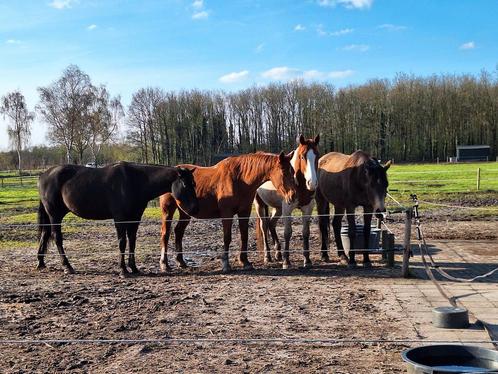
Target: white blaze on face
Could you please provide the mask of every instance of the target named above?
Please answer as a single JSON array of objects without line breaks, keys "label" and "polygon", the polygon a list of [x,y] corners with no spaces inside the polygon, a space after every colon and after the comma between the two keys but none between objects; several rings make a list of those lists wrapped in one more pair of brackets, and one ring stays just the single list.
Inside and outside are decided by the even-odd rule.
[{"label": "white blaze on face", "polygon": [[316,164],[315,159],[316,161],[316,156],[313,150],[311,149],[307,152],[306,156],[307,160],[307,164],[305,174],[306,183],[308,190],[313,191],[316,189],[317,185],[317,179]]},{"label": "white blaze on face", "polygon": [[296,163],[298,158],[298,154],[297,150],[295,150],[291,159],[291,165],[294,175],[294,180],[297,185],[298,183],[296,169]]}]

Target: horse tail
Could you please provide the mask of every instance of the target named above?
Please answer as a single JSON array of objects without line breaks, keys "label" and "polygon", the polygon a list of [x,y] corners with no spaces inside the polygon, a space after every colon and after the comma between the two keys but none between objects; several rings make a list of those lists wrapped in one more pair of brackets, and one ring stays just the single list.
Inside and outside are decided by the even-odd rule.
[{"label": "horse tail", "polygon": [[[256,233],[256,240],[257,250],[262,253],[264,252],[264,238],[261,227],[261,221],[262,219],[258,213],[255,224],[257,226],[255,227]],[[257,195],[256,194],[255,200],[256,199],[258,204],[264,208],[264,214],[263,219],[268,219],[269,212],[268,209],[268,205],[264,203],[262,199]]]},{"label": "horse tail", "polygon": [[48,214],[43,204],[40,199],[38,210],[37,218],[39,237],[41,239],[43,233],[46,233],[48,237],[50,237],[52,229],[50,219]]}]

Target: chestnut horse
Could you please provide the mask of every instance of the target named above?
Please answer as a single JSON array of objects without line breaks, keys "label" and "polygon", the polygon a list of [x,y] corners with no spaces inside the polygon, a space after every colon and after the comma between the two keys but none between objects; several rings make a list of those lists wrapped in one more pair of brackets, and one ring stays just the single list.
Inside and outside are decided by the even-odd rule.
[{"label": "chestnut horse", "polygon": [[[279,240],[275,228],[278,220],[283,213],[284,219],[284,235],[285,241],[282,266],[285,270],[290,266],[289,255],[289,244],[292,233],[291,216],[293,209],[299,208],[303,215],[303,229],[302,227],[304,264],[305,268],[311,267],[311,261],[309,257],[309,240],[310,232],[309,228],[310,216],[314,207],[314,192],[317,186],[317,170],[319,155],[317,147],[319,140],[319,134],[313,139],[306,139],[301,134],[298,139],[298,147],[293,152],[291,163],[294,170],[297,187],[296,200],[288,204],[278,192],[271,181],[266,182],[258,189],[254,203],[257,211],[256,232],[258,249],[264,249],[264,260],[266,264],[272,261],[268,243],[268,231],[270,231],[275,251],[276,260],[282,260]],[[273,208],[271,218],[268,214],[269,207]]]},{"label": "chestnut horse", "polygon": [[46,268],[44,259],[49,239],[53,236],[66,273],[75,273],[63,249],[61,223],[65,215],[70,212],[82,218],[100,220],[114,218],[119,243],[120,259],[119,263],[121,275],[125,277],[128,273],[125,263],[126,235],[129,242],[129,252],[128,265],[133,273],[140,273],[135,263],[135,251],[136,235],[141,218],[149,200],[153,199],[166,192],[171,192],[182,208],[194,215],[199,210],[191,171],[182,168],[137,164],[122,162],[100,168],[92,168],[76,165],[67,165],[52,167],[39,176],[39,190],[40,200],[38,214],[40,241],[38,253],[38,269]]},{"label": "chestnut horse", "polygon": [[[224,250],[221,259],[223,273],[227,273],[231,270],[228,258],[233,216],[238,215],[239,227],[241,238],[241,247],[239,257],[239,261],[245,269],[253,269],[247,257],[248,227],[248,218],[251,213],[252,202],[259,186],[270,179],[287,201],[293,201],[296,190],[292,168],[290,162],[291,157],[286,155],[282,152],[278,155],[258,152],[256,153],[229,157],[210,167],[202,167],[191,165],[179,165],[188,169],[194,169],[193,173],[199,205],[199,213],[193,216],[197,218],[222,218],[224,241]],[[160,199],[160,205],[162,212],[162,222],[161,241],[162,247],[160,264],[162,272],[170,269],[167,259],[167,248],[171,230],[171,221],[178,205],[171,194],[164,194]],[[175,228],[176,261],[181,268],[186,267],[182,252],[182,241],[185,230],[189,223],[190,216],[180,208],[180,219]]]},{"label": "chestnut horse", "polygon": [[[364,241],[366,248],[369,242],[372,214],[385,211],[385,199],[387,192],[388,182],[386,172],[390,166],[390,161],[383,165],[363,151],[359,150],[350,155],[334,152],[328,153],[320,158],[318,166],[318,173],[319,179],[316,197],[319,220],[319,226],[321,234],[321,252],[322,260],[329,262],[328,254],[330,213],[329,202],[334,205],[333,227],[335,240],[341,262],[347,263],[349,267],[356,267],[355,254],[353,250],[349,253],[349,260],[345,253],[341,238],[341,223],[345,211],[347,215],[348,227],[348,235],[353,249],[356,229],[354,212],[357,206],[362,206],[364,211]],[[363,267],[371,267],[368,251],[363,251]]]}]

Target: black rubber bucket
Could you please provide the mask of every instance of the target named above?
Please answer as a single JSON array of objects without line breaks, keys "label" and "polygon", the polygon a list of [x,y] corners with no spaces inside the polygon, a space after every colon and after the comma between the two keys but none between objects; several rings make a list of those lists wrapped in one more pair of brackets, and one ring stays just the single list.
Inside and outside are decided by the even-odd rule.
[{"label": "black rubber bucket", "polygon": [[408,366],[408,373],[418,374],[461,373],[494,373],[498,372],[498,351],[474,346],[456,345],[451,345],[435,345],[423,346],[407,350],[402,353],[402,357]]}]

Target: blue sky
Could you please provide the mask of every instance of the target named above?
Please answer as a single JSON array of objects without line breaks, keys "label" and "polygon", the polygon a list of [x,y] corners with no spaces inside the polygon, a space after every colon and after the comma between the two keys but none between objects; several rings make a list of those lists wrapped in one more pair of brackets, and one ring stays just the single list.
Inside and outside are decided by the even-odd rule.
[{"label": "blue sky", "polygon": [[[158,0],[152,1],[98,0],[38,0],[0,1],[0,95],[19,88],[26,96],[31,108],[38,102],[36,88],[56,80],[67,65],[76,64],[92,77],[93,83],[106,83],[113,94],[122,94],[123,104],[128,105],[132,93],[140,87],[157,86],[170,90],[198,88],[233,90],[273,81],[299,78],[329,82],[340,87],[364,82],[371,78],[391,78],[398,72],[426,75],[445,73],[477,73],[482,69],[494,71],[498,63],[498,0],[232,0]],[[37,121],[34,125],[32,144],[45,143],[45,126]],[[4,121],[0,117],[0,149],[7,150],[7,140]]]}]

